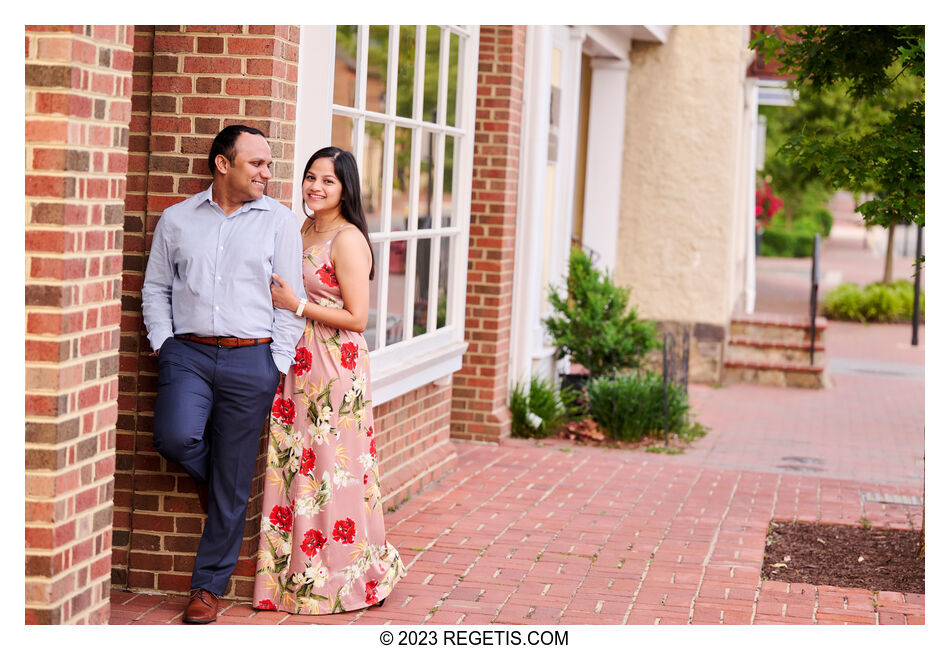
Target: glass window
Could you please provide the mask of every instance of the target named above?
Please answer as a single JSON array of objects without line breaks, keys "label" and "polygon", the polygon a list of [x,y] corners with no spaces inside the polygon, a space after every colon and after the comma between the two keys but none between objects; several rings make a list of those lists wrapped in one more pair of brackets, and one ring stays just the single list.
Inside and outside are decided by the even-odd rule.
[{"label": "glass window", "polygon": [[463,325],[467,255],[464,245],[468,238],[474,125],[478,27],[450,25],[335,25],[303,27],[306,37],[301,39],[301,117],[297,124],[296,161],[299,165],[304,156],[330,143],[353,153],[360,167],[361,190],[375,262],[375,274],[370,283],[370,310],[364,337],[372,353],[374,401],[380,403],[458,370],[465,347]]}]

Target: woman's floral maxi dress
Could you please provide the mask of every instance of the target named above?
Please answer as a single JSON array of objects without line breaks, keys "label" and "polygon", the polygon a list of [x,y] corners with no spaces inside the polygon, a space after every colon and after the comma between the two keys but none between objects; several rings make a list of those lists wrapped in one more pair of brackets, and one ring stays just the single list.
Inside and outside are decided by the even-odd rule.
[{"label": "woman's floral maxi dress", "polygon": [[[386,597],[406,571],[396,549],[386,541],[369,388],[369,356],[361,333],[333,328],[309,319],[296,351],[296,359],[277,392],[269,424],[269,436],[258,559],[253,601],[256,608],[307,614],[335,613],[367,607]],[[304,250],[303,273],[308,300],[336,308],[343,303],[330,258],[331,240]]]}]

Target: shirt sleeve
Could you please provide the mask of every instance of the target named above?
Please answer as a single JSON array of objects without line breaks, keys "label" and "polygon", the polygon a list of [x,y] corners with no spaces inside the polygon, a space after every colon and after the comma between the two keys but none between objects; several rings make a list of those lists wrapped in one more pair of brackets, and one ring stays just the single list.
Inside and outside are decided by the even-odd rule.
[{"label": "shirt sleeve", "polygon": [[163,216],[158,222],[154,233],[142,290],[142,308],[144,322],[148,332],[149,343],[154,350],[158,350],[165,341],[173,335],[172,288],[174,273],[173,265],[169,257],[166,236],[166,220]]},{"label": "shirt sleeve", "polygon": [[[295,294],[299,297],[306,296],[302,276],[302,243],[295,217],[291,211],[286,209],[278,211],[277,215],[280,220],[277,231],[274,252],[273,271],[290,284]],[[286,374],[296,355],[296,345],[304,330],[306,321],[290,310],[274,308],[273,329],[271,348],[274,363],[281,372]]]}]

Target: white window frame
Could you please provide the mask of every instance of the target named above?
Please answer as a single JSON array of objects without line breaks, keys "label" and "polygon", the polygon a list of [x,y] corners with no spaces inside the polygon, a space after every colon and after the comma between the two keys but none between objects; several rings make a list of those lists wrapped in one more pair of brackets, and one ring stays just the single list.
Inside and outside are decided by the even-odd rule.
[{"label": "white window frame", "polygon": [[[370,233],[370,242],[383,244],[376,262],[378,285],[376,312],[377,349],[370,352],[373,403],[377,405],[429,383],[448,384],[452,373],[460,369],[467,344],[464,340],[465,293],[467,276],[479,26],[416,26],[416,59],[412,118],[397,116],[395,88],[399,25],[390,25],[390,36],[385,113],[366,110],[365,72],[367,64],[368,25],[360,25],[357,41],[356,107],[333,104],[333,83],[336,25],[322,26],[301,26],[293,185],[293,210],[302,224],[304,217],[301,211],[300,173],[313,151],[330,144],[333,115],[353,118],[355,139],[353,153],[362,171],[365,119],[384,124],[384,150],[382,220],[380,231]],[[407,239],[406,278],[415,277],[417,241],[431,239],[427,332],[387,346],[385,340],[388,293],[389,246],[383,243]],[[434,195],[441,198],[433,203],[432,228],[418,231],[418,192],[414,192],[420,175],[419,153],[423,127],[438,138],[454,135],[457,164],[453,165],[452,216],[450,225],[442,226],[443,146],[436,146],[432,168]],[[394,169],[393,148],[396,126],[412,129],[410,208],[407,231],[391,231],[392,180]],[[440,68],[436,123],[422,120],[422,107],[426,30],[440,28]],[[458,74],[455,127],[446,125],[448,44],[448,33],[459,35]],[[445,237],[450,242],[445,326],[436,329],[439,247]],[[403,332],[411,335],[413,310],[411,290],[405,293]]]}]

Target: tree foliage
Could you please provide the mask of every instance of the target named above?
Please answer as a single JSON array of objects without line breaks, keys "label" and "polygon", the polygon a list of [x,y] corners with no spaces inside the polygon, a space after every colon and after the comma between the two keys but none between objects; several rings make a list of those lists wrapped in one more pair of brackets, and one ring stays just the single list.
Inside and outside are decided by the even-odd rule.
[{"label": "tree foliage", "polygon": [[874,194],[857,208],[868,224],[924,223],[924,26],[792,26],[757,35],[750,44],[767,58],[779,61],[779,73],[794,75],[793,85],[800,93],[798,105],[786,127],[789,137],[779,151],[787,166],[780,171],[798,182],[820,182],[833,188]]}]

